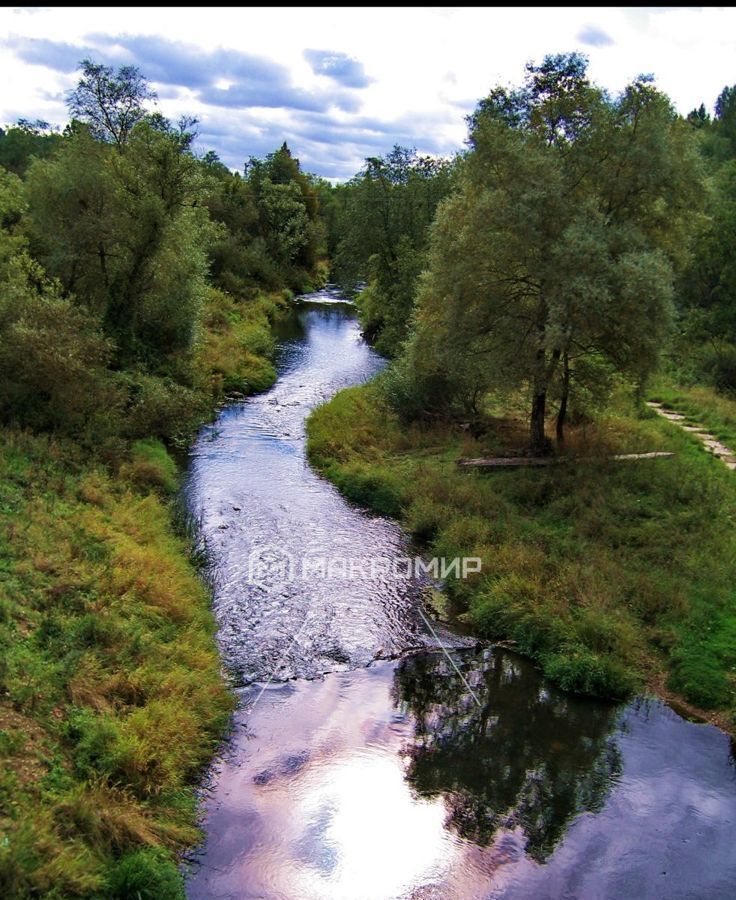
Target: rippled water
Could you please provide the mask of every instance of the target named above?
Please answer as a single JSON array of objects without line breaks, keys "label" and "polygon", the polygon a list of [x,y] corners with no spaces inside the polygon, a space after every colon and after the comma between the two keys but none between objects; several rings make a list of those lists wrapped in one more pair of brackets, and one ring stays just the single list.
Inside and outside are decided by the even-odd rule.
[{"label": "rippled water", "polygon": [[318,573],[320,560],[355,562],[353,575],[360,561],[404,555],[405,537],[394,523],[350,507],[333,487],[315,473],[306,462],[304,421],[309,411],[342,388],[370,379],[384,362],[361,338],[351,304],[333,302],[336,295],[324,290],[300,302],[293,318],[285,324],[277,385],[264,394],[227,407],[212,426],[204,429],[193,449],[188,490],[191,510],[201,519],[201,531],[212,559],[219,637],[226,662],[247,681],[270,677],[311,677],[328,671],[365,665],[378,656],[390,656],[425,643],[424,625],[417,615],[417,583],[412,580],[382,576],[379,566],[373,574],[366,564],[364,577],[340,577],[340,570],[333,565],[329,578],[310,577],[301,562],[306,558],[314,561]]},{"label": "rippled water", "polygon": [[466,647],[468,642],[441,632],[450,654],[440,651],[418,612],[418,583],[381,577],[294,578],[288,563],[309,556],[398,556],[407,552],[403,535],[393,523],[353,508],[306,464],[303,421],[309,410],[344,386],[369,379],[383,363],[360,338],[351,307],[326,290],[301,302],[284,330],[279,381],[270,392],[227,408],[195,444],[188,492],[190,507],[199,514],[213,563],[215,603],[224,658],[246,681],[232,739],[210,774],[204,807],[206,840],[195,859],[188,882],[189,898],[267,898],[271,900],[388,900],[398,898],[736,898],[736,772],[728,738],[714,728],[687,723],[659,701],[643,701],[623,708],[565,695],[543,681],[528,662],[506,651]]}]

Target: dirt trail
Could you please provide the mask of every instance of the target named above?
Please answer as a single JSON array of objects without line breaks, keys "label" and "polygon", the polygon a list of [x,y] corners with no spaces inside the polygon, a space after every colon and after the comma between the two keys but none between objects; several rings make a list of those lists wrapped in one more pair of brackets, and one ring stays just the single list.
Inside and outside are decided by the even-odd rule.
[{"label": "dirt trail", "polygon": [[722,460],[729,469],[736,469],[736,453],[711,434],[703,426],[684,424],[688,421],[685,415],[664,408],[662,404],[654,401],[648,401],[647,406],[669,421],[680,426],[684,430],[692,434],[699,439],[705,448],[716,457]]}]

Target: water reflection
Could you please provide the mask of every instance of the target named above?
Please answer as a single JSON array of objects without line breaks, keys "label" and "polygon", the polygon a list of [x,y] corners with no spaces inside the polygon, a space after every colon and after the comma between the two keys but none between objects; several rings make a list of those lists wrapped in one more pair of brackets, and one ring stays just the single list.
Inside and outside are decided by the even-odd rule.
[{"label": "water reflection", "polygon": [[190,900],[431,900],[558,900],[562,898],[736,898],[736,784],[726,736],[712,728],[688,724],[660,702],[636,703],[622,710],[558,693],[527,662],[507,652],[452,652],[463,678],[437,650],[395,661],[370,661],[427,642],[418,627],[414,592],[372,579],[297,584],[275,580],[257,591],[247,578],[247,556],[264,545],[294,554],[328,549],[348,557],[404,555],[405,538],[395,524],[353,508],[305,463],[304,419],[309,410],[341,388],[370,378],[384,364],[362,341],[351,309],[326,290],[313,297],[281,325],[280,379],[270,392],[224,409],[213,427],[204,429],[192,452],[188,498],[216,560],[215,608],[224,658],[247,681],[228,751],[213,767],[204,809],[206,838],[186,887]]},{"label": "water reflection", "polygon": [[485,650],[476,652],[453,651],[453,665],[444,654],[421,654],[403,660],[397,667],[393,692],[394,702],[415,717],[415,732],[403,751],[410,762],[406,777],[420,796],[428,798],[444,795],[449,824],[465,839],[487,846],[500,828],[521,828],[528,856],[542,863],[552,852],[576,814],[600,811],[621,768],[621,754],[611,734],[617,721],[617,708],[567,695],[540,681],[529,662],[505,652]]},{"label": "water reflection", "polygon": [[250,713],[257,684],[245,691],[229,753],[219,762],[205,806],[207,839],[187,886],[190,900],[430,900],[530,900],[651,898],[731,900],[736,894],[736,786],[727,737],[713,728],[688,724],[659,701],[639,702],[619,710],[559,694],[528,664],[508,652],[481,653],[461,651],[452,655],[482,704],[480,709],[446,658],[435,652],[329,675],[319,680],[271,684]]}]

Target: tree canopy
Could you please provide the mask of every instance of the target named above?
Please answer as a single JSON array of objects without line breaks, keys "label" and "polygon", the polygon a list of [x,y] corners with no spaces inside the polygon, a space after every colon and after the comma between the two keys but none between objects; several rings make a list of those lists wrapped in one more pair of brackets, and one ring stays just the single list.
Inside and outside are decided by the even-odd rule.
[{"label": "tree canopy", "polygon": [[[197,120],[187,116],[174,123],[145,107],[155,95],[138,69],[127,65],[117,69],[87,59],[80,63],[81,78],[67,100],[73,120],[61,133],[42,122],[21,121],[0,134],[0,382],[0,418],[40,427],[94,433],[98,442],[115,434],[169,437],[199,416],[217,379],[203,369],[206,324],[242,318],[236,307],[256,300],[260,291],[308,290],[324,251],[325,235],[316,180],[304,172],[286,144],[262,160],[249,158],[245,176],[229,171],[212,152],[199,159],[194,149]],[[223,362],[227,371],[241,369],[238,359]]]},{"label": "tree canopy", "polygon": [[588,81],[582,55],[547,56],[540,66],[529,65],[523,86],[515,90],[495,89],[470,118],[470,152],[462,167],[458,189],[440,205],[430,241],[430,263],[419,291],[416,332],[408,349],[417,378],[427,386],[426,404],[437,405],[463,398],[468,403],[489,388],[526,391],[530,401],[530,446],[537,454],[547,448],[544,424],[549,394],[559,395],[558,436],[562,438],[570,394],[593,388],[606,371],[625,374],[640,382],[653,368],[672,317],[673,276],[685,259],[689,220],[701,197],[697,158],[688,128],[676,115],[668,99],[642,76],[614,99]]},{"label": "tree canopy", "polygon": [[358,299],[361,321],[367,336],[375,340],[378,350],[395,356],[406,337],[419,274],[425,264],[428,230],[439,202],[449,191],[453,175],[453,164],[446,160],[417,155],[416,150],[396,146],[385,156],[367,158],[361,172],[347,184],[336,189],[334,228],[340,236],[335,243],[334,269],[337,277],[345,286],[354,287],[361,282],[368,282]]},{"label": "tree canopy", "polygon": [[72,115],[89,124],[92,132],[96,138],[121,146],[126,143],[133,129],[146,115],[145,103],[156,99],[156,93],[150,87],[147,80],[136,67],[129,65],[119,67],[117,72],[112,68],[86,58],[80,64],[82,75],[76,88],[69,93],[68,104]]}]

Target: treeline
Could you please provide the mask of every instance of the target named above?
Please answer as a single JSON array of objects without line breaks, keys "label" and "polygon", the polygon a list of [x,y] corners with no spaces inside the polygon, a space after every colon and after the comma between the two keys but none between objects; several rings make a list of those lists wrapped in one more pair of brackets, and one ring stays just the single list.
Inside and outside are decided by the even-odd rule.
[{"label": "treeline", "polygon": [[576,53],[547,56],[540,65],[528,64],[524,83],[516,89],[495,88],[469,118],[468,149],[451,162],[424,160],[398,147],[385,158],[369,159],[360,175],[336,191],[336,213],[332,219],[335,273],[345,283],[368,282],[358,299],[364,329],[380,350],[396,358],[384,383],[388,399],[404,418],[477,418],[489,396],[526,406],[532,453],[550,450],[544,420],[554,413],[558,443],[564,440],[566,422],[583,420],[606,403],[615,385],[627,382],[641,398],[648,379],[664,360],[681,377],[709,379],[722,388],[736,389],[736,321],[733,302],[736,276],[732,256],[736,223],[736,88],[726,88],[719,97],[713,120],[701,109],[682,119],[648,76],[636,79],[615,98],[589,81],[585,56]]},{"label": "treeline", "polygon": [[736,392],[736,262],[734,251],[736,244],[736,85],[723,88],[715,103],[715,114],[712,118],[702,105],[688,115],[687,120],[693,129],[703,165],[706,215],[697,222],[690,260],[677,286],[681,327],[671,355],[673,373],[686,383],[705,382],[727,393]]},{"label": "treeline", "polygon": [[174,124],[145,108],[153,95],[144,78],[132,66],[114,70],[87,60],[78,86],[68,99],[73,118],[61,134],[40,123],[22,121],[0,135],[0,421],[65,432],[97,447],[122,439],[155,436],[170,440],[188,434],[224,388],[237,386],[225,359],[218,374],[216,335],[247,315],[263,292],[301,291],[315,284],[327,246],[320,201],[330,186],[303,172],[285,144],[264,159],[249,159],[242,174],[232,172],[211,152],[199,159],[192,150],[197,122],[188,118]]}]

